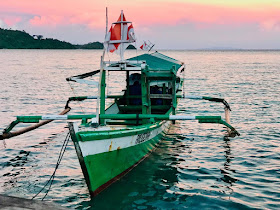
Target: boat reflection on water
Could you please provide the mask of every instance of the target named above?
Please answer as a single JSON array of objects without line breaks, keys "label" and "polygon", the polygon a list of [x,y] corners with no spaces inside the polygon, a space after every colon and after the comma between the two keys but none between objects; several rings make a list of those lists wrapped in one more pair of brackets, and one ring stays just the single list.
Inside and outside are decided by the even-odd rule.
[{"label": "boat reflection on water", "polygon": [[231,151],[231,143],[229,138],[225,137],[224,140],[224,144],[223,146],[225,150],[224,151],[225,155],[224,155],[226,159],[224,164],[224,168],[222,169],[221,170],[221,174],[224,176],[220,179],[222,180],[226,183],[228,183],[231,187],[228,186],[229,189],[233,191],[233,189],[231,188],[236,181],[238,181],[239,180],[233,177],[233,173],[236,173],[236,170],[232,169],[230,163],[231,165],[231,162],[234,158]]}]

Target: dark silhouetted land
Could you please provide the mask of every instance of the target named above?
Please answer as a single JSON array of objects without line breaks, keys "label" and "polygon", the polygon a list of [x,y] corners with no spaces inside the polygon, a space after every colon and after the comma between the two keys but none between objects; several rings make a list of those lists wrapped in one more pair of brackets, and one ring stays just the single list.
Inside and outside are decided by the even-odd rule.
[{"label": "dark silhouetted land", "polygon": [[[48,38],[43,38],[43,36],[39,35],[34,35],[32,36],[24,31],[13,30],[3,29],[0,28],[0,49],[103,49],[103,44],[99,42],[94,42],[82,45],[74,45],[68,42],[62,41],[56,39]],[[134,45],[130,45],[127,49],[135,49]]]}]

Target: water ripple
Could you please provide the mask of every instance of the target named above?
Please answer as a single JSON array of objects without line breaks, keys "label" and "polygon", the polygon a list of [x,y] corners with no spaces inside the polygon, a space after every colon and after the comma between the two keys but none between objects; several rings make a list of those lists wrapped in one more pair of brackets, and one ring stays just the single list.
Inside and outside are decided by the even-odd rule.
[{"label": "water ripple", "polygon": [[[201,124],[187,121],[175,123],[156,151],[127,175],[95,198],[90,199],[86,185],[72,143],[68,147],[57,173],[52,189],[47,198],[66,207],[82,209],[180,209],[188,208],[195,209],[280,209],[280,203],[280,137],[279,127],[280,117],[279,107],[280,103],[279,96],[280,89],[279,74],[280,68],[279,51],[168,51],[163,52],[187,63],[185,89],[187,94],[211,96],[226,98],[232,106],[231,120],[242,136],[232,139],[224,138],[225,129],[220,125]],[[48,50],[28,51],[6,50],[0,52],[0,57],[3,62],[0,71],[6,77],[1,77],[0,114],[0,129],[2,130],[18,115],[57,114],[62,110],[68,97],[75,95],[88,95],[88,91],[95,93],[97,88],[86,89],[73,83],[74,94],[65,81],[66,77],[87,72],[98,68],[101,51],[88,51],[72,50],[64,51]],[[30,198],[39,191],[48,180],[54,169],[61,145],[68,130],[62,122],[56,122],[25,135],[6,141],[6,148],[0,144],[1,155],[0,192],[9,195]],[[223,108],[220,104],[203,101],[180,100],[178,114],[195,115],[223,115]],[[122,90],[121,80],[126,75],[110,75],[108,86],[113,88],[110,93],[114,94]],[[94,112],[95,102],[86,102],[81,104],[71,104],[73,113]],[[130,51],[128,56],[134,56],[136,52]],[[115,82],[115,77],[121,81]],[[36,53],[36,62],[33,61]]]}]

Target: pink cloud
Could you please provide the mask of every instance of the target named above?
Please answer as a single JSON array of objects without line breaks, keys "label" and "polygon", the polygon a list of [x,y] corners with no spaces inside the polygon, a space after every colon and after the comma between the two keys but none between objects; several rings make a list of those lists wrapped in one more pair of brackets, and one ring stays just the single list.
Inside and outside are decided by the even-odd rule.
[{"label": "pink cloud", "polygon": [[[138,1],[133,1],[129,2],[122,0],[116,2],[110,2],[109,15],[109,22],[115,21],[118,17],[121,9],[123,8],[127,18],[135,23],[135,26],[148,27],[155,25],[175,25],[192,23],[198,27],[211,27],[211,25],[231,25],[254,24],[259,24],[262,29],[271,30],[277,28],[277,20],[280,20],[280,4],[271,6],[266,5],[261,8],[252,6],[250,7],[234,7],[191,3],[173,2],[156,2],[142,3]],[[75,1],[77,0],[62,0],[58,1],[54,0],[43,1],[25,0],[12,0],[1,3],[0,14],[0,18],[10,25],[14,24],[20,21],[19,13],[33,14],[33,18],[30,18],[29,23],[34,26],[66,25],[77,24],[84,25],[90,28],[104,28],[105,22],[105,3],[97,1],[87,0]],[[15,15],[13,18],[9,17],[9,19],[1,17],[1,12],[5,11]]]},{"label": "pink cloud", "polygon": [[21,22],[22,18],[18,16],[7,16],[9,17],[4,17],[2,20],[6,25],[10,27],[15,25],[20,22]]},{"label": "pink cloud", "polygon": [[[203,24],[216,24],[220,25],[227,24],[240,24],[255,23],[259,23],[272,17],[280,19],[280,9],[269,7],[264,8],[260,9],[254,8],[249,9],[247,8],[234,8],[218,6],[211,5],[207,5],[184,3],[176,3],[168,5],[157,5],[152,3],[149,7],[138,7],[138,9],[133,11],[134,18],[138,18],[137,23],[146,25],[157,24],[163,24],[172,25],[188,23]],[[142,11],[146,11],[144,16]]]},{"label": "pink cloud", "polygon": [[65,23],[65,19],[61,16],[51,15],[47,16],[35,16],[33,19],[29,20],[29,23],[34,26],[53,26],[59,24],[63,24]]},{"label": "pink cloud", "polygon": [[280,19],[267,19],[269,20],[262,21],[260,24],[260,28],[264,31],[280,31]]}]

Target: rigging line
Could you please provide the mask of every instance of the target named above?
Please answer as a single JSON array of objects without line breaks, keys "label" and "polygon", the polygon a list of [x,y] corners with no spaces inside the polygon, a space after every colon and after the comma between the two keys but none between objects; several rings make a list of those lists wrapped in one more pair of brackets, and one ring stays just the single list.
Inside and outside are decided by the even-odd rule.
[{"label": "rigging line", "polygon": [[7,145],[5,139],[3,139],[3,145],[6,150],[6,148]]},{"label": "rigging line", "polygon": [[[66,137],[64,142],[67,142],[64,145],[64,149],[62,146],[60,153],[60,155],[57,162],[54,173],[53,174],[52,179],[49,186],[48,190],[47,190],[45,195],[44,196],[41,200],[43,201],[48,194],[50,190],[55,177],[56,170],[57,170],[62,160],[64,154],[66,150],[66,148],[68,144],[70,138],[70,134],[69,131]],[[62,154],[61,152],[62,150]]]},{"label": "rigging line", "polygon": [[[74,90],[74,89],[69,81],[68,82],[68,83],[70,87],[70,88],[72,91],[75,97],[77,97],[77,95]],[[85,114],[85,111],[84,111],[80,101],[78,101],[78,103],[80,107],[82,112]]]},{"label": "rigging line", "polygon": [[[56,165],[55,170],[48,181],[40,191],[34,196],[33,196],[32,200],[40,194],[50,182],[53,177],[55,174],[57,167]],[[60,161],[59,161],[61,158],[60,159],[62,150],[65,146],[66,141],[67,137],[69,140],[69,133],[68,133],[65,140],[64,141],[61,149],[60,152],[58,160],[60,164]]]},{"label": "rigging line", "polygon": [[[57,168],[58,170],[58,167],[61,161],[65,151],[70,138],[70,133],[68,132],[61,148],[58,159],[56,165],[55,169],[53,173],[48,181],[37,194],[33,196],[31,200],[32,200],[38,196],[45,188],[50,182],[50,185],[51,187]],[[43,200],[46,196],[48,193],[50,189],[50,187],[49,188],[46,193],[46,195],[41,199]]]}]

